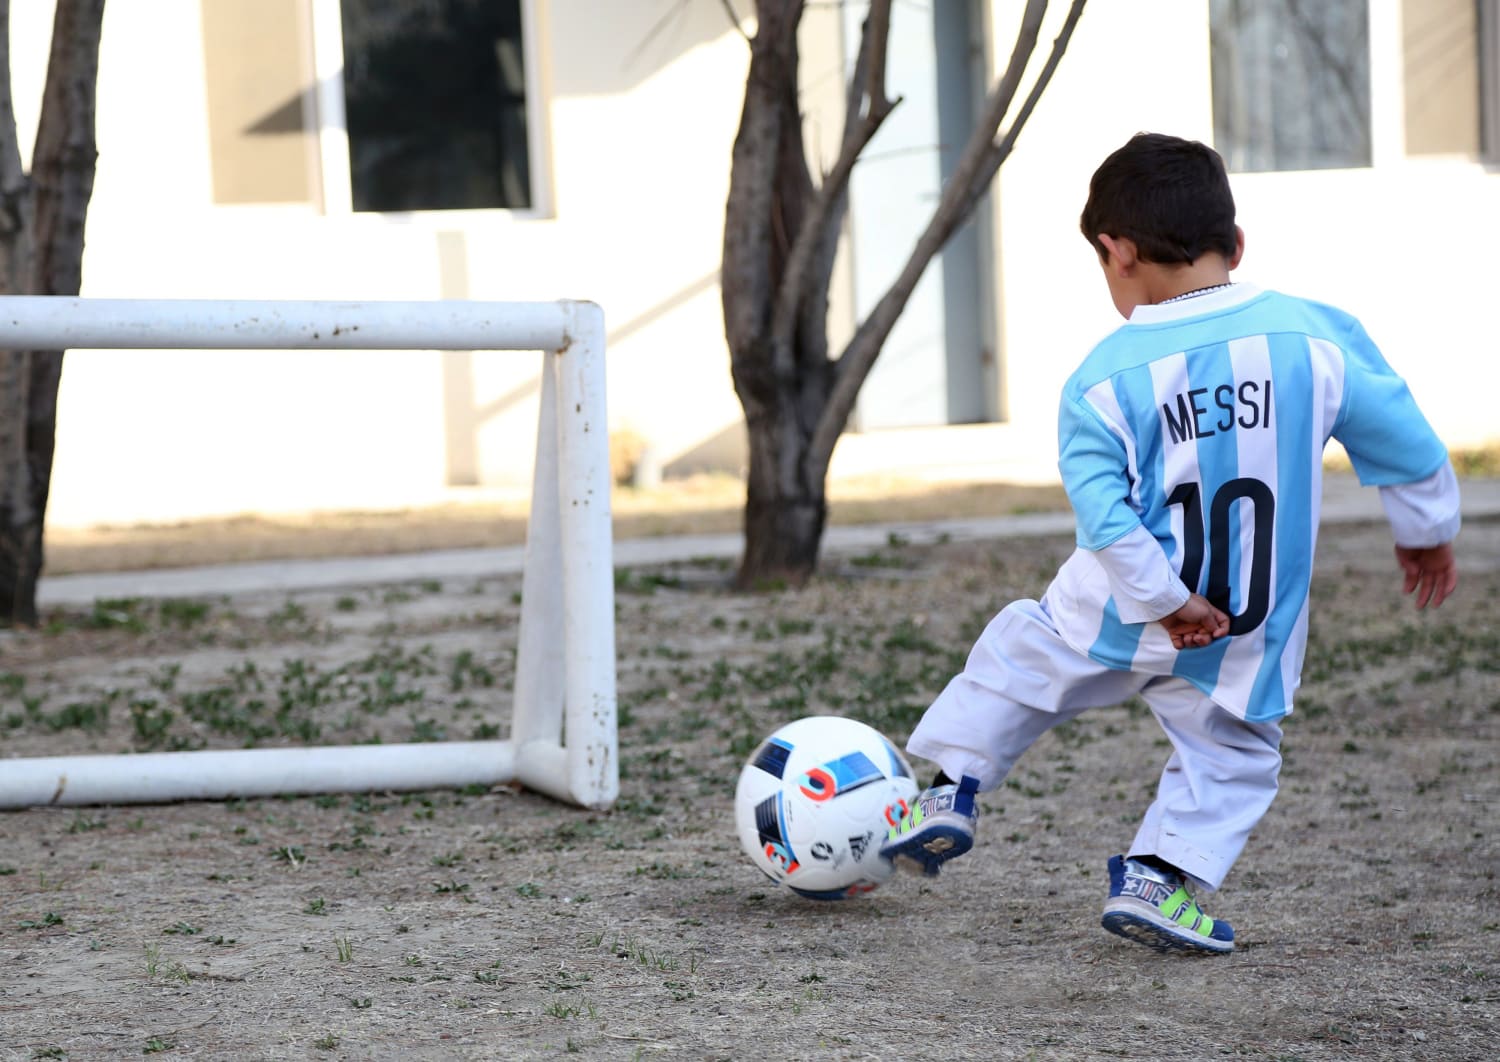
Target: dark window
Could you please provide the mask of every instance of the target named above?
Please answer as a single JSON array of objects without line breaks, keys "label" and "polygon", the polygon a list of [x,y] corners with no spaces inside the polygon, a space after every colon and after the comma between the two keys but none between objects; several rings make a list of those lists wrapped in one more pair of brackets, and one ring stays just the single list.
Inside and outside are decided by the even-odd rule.
[{"label": "dark window", "polygon": [[1368,0],[1210,0],[1211,65],[1215,142],[1231,170],[1242,172],[1357,167],[1371,164],[1371,144]]},{"label": "dark window", "polygon": [[532,202],[528,152],[521,0],[341,0],[344,59],[344,88],[354,210],[383,212],[477,208],[528,208]]}]

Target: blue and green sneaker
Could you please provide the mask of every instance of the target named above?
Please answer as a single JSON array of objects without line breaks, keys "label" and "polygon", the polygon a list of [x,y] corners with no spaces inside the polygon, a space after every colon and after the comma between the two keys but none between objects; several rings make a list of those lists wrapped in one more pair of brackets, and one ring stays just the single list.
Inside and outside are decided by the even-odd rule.
[{"label": "blue and green sneaker", "polygon": [[959,783],[930,787],[905,809],[895,806],[887,811],[888,834],[879,851],[880,857],[892,862],[900,869],[915,870],[928,877],[937,876],[943,863],[969,851],[973,844],[977,813],[975,798],[978,790],[978,780],[965,775]]},{"label": "blue and green sneaker", "polygon": [[1234,949],[1234,931],[1228,923],[1214,920],[1204,913],[1186,890],[1182,877],[1118,855],[1108,861],[1110,892],[1102,920],[1103,927],[1110,932],[1161,951],[1200,954],[1225,954]]}]

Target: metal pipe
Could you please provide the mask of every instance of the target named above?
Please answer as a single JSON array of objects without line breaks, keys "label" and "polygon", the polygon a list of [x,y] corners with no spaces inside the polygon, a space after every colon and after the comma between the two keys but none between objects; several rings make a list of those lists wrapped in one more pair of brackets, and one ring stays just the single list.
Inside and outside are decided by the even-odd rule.
[{"label": "metal pipe", "polygon": [[374,302],[365,303],[83,299],[53,296],[0,296],[0,349],[102,348],[544,350],[544,380],[532,520],[528,547],[512,741],[72,756],[0,760],[0,807],[136,803],[304,793],[427,789],[522,780],[528,787],[587,807],[608,808],[618,795],[614,597],[602,310],[592,303]]},{"label": "metal pipe", "polygon": [[485,741],[299,748],[288,747],[112,755],[83,755],[0,760],[0,808],[154,803],[338,792],[403,791],[501,784],[516,779],[516,753],[510,741]]},{"label": "metal pipe", "polygon": [[378,302],[100,299],[51,296],[0,296],[0,349],[292,349],[559,350],[569,345],[570,303],[508,303],[449,300],[421,302]]},{"label": "metal pipe", "polygon": [[591,304],[575,302],[572,306],[571,343],[557,358],[558,473],[562,555],[565,728],[569,778],[576,802],[593,808],[609,807],[618,795],[616,671],[611,513],[611,477],[608,452],[603,363],[605,336],[602,310]]}]

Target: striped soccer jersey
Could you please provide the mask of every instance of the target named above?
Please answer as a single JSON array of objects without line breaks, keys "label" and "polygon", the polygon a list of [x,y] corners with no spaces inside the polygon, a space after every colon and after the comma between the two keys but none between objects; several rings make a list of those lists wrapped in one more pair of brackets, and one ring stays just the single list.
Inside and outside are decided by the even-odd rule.
[{"label": "striped soccer jersey", "polygon": [[[1077,549],[1045,594],[1047,608],[1072,648],[1111,668],[1184,677],[1228,711],[1254,722],[1275,719],[1290,711],[1306,645],[1309,589],[1321,502],[1323,449],[1330,436],[1342,442],[1363,485],[1387,486],[1419,482],[1448,469],[1446,449],[1356,319],[1334,308],[1239,285],[1177,303],[1138,307],[1130,320],[1096,347],[1064,386],[1059,419],[1059,468],[1077,519]],[[1165,615],[1187,598],[1184,583],[1231,616],[1230,635],[1202,648],[1175,650],[1163,625],[1145,620]]]}]

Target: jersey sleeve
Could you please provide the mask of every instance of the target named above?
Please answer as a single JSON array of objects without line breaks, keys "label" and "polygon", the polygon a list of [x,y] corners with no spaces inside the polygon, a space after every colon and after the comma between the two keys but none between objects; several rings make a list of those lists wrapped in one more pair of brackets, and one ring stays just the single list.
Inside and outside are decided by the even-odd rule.
[{"label": "jersey sleeve", "polygon": [[1093,554],[1104,571],[1110,587],[1120,621],[1127,624],[1159,620],[1174,612],[1187,602],[1190,592],[1170,563],[1160,544],[1142,524],[1135,529]]},{"label": "jersey sleeve", "polygon": [[1361,485],[1384,486],[1421,481],[1434,474],[1447,460],[1447,450],[1420,411],[1405,382],[1389,365],[1361,325],[1351,319],[1349,335],[1343,345],[1344,359],[1343,400],[1331,434],[1345,447]]},{"label": "jersey sleeve", "polygon": [[1452,541],[1457,535],[1461,524],[1460,495],[1458,484],[1451,463],[1445,461],[1434,474],[1421,481],[1379,487],[1379,494],[1397,545],[1410,548],[1429,548]]},{"label": "jersey sleeve", "polygon": [[1065,392],[1059,413],[1059,472],[1076,517],[1078,546],[1095,552],[1111,544],[1141,525],[1139,514],[1130,506],[1129,458],[1122,427],[1108,425],[1100,414],[1081,394]]},{"label": "jersey sleeve", "polygon": [[1077,545],[1093,554],[1105,574],[1121,622],[1141,623],[1159,619],[1181,607],[1189,595],[1162,548],[1143,523],[1132,503],[1132,464],[1127,429],[1113,422],[1090,401],[1087,393],[1070,396],[1065,392],[1059,416],[1059,469],[1077,520]]}]

